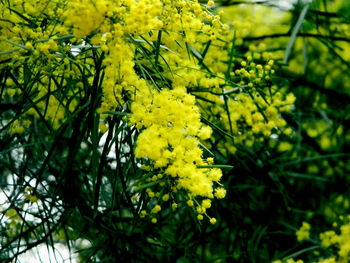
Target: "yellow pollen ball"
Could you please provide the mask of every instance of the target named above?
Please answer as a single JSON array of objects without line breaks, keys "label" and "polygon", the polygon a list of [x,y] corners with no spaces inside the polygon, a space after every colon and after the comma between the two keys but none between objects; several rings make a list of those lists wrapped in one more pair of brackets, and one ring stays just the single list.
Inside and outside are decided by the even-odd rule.
[{"label": "yellow pollen ball", "polygon": [[209,0],[207,4],[209,7],[213,7],[215,3],[213,3],[215,2],[211,0],[210,1]]},{"label": "yellow pollen ball", "polygon": [[192,207],[194,204],[195,203],[191,200],[188,200],[187,203],[188,206]]},{"label": "yellow pollen ball", "polygon": [[163,198],[163,202],[164,200],[165,202],[169,200],[169,196],[170,195],[167,194],[163,195],[162,200]]},{"label": "yellow pollen ball", "polygon": [[220,188],[215,189],[215,197],[219,199],[220,199],[224,198],[226,194],[226,190],[224,188],[220,187]]},{"label": "yellow pollen ball", "polygon": [[202,205],[204,209],[205,208],[206,209],[211,207],[211,200],[210,199],[206,199],[202,201]]}]

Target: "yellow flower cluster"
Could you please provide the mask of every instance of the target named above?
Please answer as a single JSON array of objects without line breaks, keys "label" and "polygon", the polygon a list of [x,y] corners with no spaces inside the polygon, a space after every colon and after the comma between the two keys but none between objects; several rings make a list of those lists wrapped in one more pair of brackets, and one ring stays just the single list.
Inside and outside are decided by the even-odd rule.
[{"label": "yellow flower cluster", "polygon": [[[81,86],[79,84],[75,86],[72,85],[72,89],[67,92],[67,94],[61,94],[59,86],[57,86],[57,79],[62,78],[62,74],[70,74],[70,72],[66,73],[62,73],[58,70],[49,74],[51,76],[43,76],[40,81],[33,83],[30,91],[25,91],[26,95],[30,94],[32,99],[31,106],[25,109],[25,113],[22,115],[20,120],[15,120],[11,125],[10,132],[20,134],[30,127],[34,116],[36,119],[44,118],[48,124],[52,129],[57,130],[66,119],[68,114],[74,111],[78,102],[74,95],[76,93],[80,90]],[[12,101],[16,101],[16,94],[22,94],[22,83],[19,83],[16,87],[16,84],[13,89],[8,88],[7,93]],[[24,74],[22,67],[18,72],[19,76],[23,78]],[[41,62],[31,64],[39,67],[34,70],[40,70],[40,66]],[[75,85],[78,83],[72,79]],[[63,69],[63,65],[59,67]],[[67,85],[65,80],[63,83]],[[13,81],[7,81],[8,83]],[[13,93],[8,93],[13,91]]]},{"label": "yellow flower cluster", "polygon": [[[319,250],[315,250],[313,257],[318,256],[317,261],[313,262],[324,263],[334,263],[339,262],[344,263],[349,261],[350,257],[350,215],[346,216],[338,216],[337,221],[333,223],[334,229],[323,232],[319,234],[320,247],[328,252],[326,257],[322,257]],[[296,233],[298,241],[302,241],[310,239],[310,231],[311,227],[309,223],[303,222],[302,226]],[[296,262],[301,263],[305,261],[301,260],[296,261],[291,258],[290,259],[278,260],[273,261],[273,263],[294,263]]]},{"label": "yellow flower cluster", "polygon": [[[232,52],[249,30],[243,23],[234,23],[232,31],[212,9],[216,3],[210,1],[204,6],[197,1],[181,0],[115,0],[72,0],[60,2],[30,0],[26,1],[16,0],[11,7],[1,3],[1,13],[9,19],[0,22],[1,35],[7,38],[0,41],[1,48],[8,51],[3,58],[11,60],[9,67],[19,67],[19,79],[24,79],[26,74],[21,66],[24,62],[42,77],[26,92],[35,100],[23,116],[23,120],[12,123],[12,131],[16,133],[25,132],[26,119],[43,118],[56,131],[76,109],[80,96],[95,100],[101,88],[102,98],[99,107],[101,133],[107,132],[106,120],[111,112],[120,111],[131,113],[128,119],[130,125],[135,125],[139,132],[135,154],[145,165],[146,175],[138,184],[146,184],[148,196],[160,200],[147,211],[140,213],[144,217],[148,213],[155,215],[161,211],[161,203],[173,199],[172,208],[176,210],[177,204],[173,193],[182,189],[187,195],[187,205],[196,210],[198,220],[202,220],[214,197],[223,198],[227,191],[219,183],[222,173],[220,169],[211,167],[213,160],[204,158],[205,141],[212,137],[212,129],[201,122],[202,117],[232,136],[235,143],[244,143],[249,146],[285,126],[281,113],[290,109],[295,99],[291,94],[285,96],[268,83],[275,72],[273,59],[262,63],[258,52],[247,57],[245,61],[237,60]],[[227,143],[222,140],[217,144],[224,154],[233,154],[236,149],[231,140]],[[6,96],[13,98],[22,91],[21,83],[7,87]],[[36,25],[31,26],[21,23],[25,16]],[[215,223],[216,219],[211,217],[210,222]],[[95,58],[101,58],[101,65]],[[152,222],[158,221],[154,215]],[[232,61],[228,64],[230,56]]]},{"label": "yellow flower cluster", "polygon": [[[105,55],[104,64],[106,75],[102,86],[103,94],[103,100],[100,111],[101,113],[113,111],[118,107],[122,107],[125,101],[129,99],[133,100],[133,94],[148,87],[144,79],[149,77],[149,69],[154,70],[154,62],[150,61],[157,39],[157,35],[162,33],[158,30],[164,30],[161,39],[165,46],[159,44],[158,63],[164,64],[163,68],[169,68],[169,75],[164,71],[161,73],[170,78],[174,85],[188,87],[188,82],[182,83],[186,75],[181,72],[183,67],[198,67],[198,62],[182,63],[186,53],[186,44],[196,42],[197,32],[201,31],[207,34],[213,34],[213,28],[222,27],[217,18],[212,19],[213,26],[205,25],[202,17],[213,17],[203,10],[200,4],[195,1],[152,1],[148,0],[136,1],[101,1],[94,3],[90,1],[69,1],[67,10],[64,14],[65,24],[68,28],[68,32],[79,38],[83,36],[90,36],[92,44],[100,46]],[[87,13],[91,14],[94,22],[84,23]],[[153,84],[158,84],[156,80],[152,79]],[[196,78],[201,79],[202,74]],[[165,85],[161,82],[160,86]]]},{"label": "yellow flower cluster", "polygon": [[[343,195],[338,195],[332,198],[333,200],[326,205],[323,210],[323,213],[328,222],[333,222],[338,220],[340,215],[346,214],[347,212],[350,208],[350,198]],[[339,167],[334,167],[336,168],[334,172],[340,173],[341,172],[340,168],[343,165],[339,165]],[[330,175],[334,174],[333,173],[333,169],[332,172]],[[329,163],[328,166],[330,166]]]},{"label": "yellow flower cluster", "polygon": [[[284,111],[288,111],[293,104],[295,99],[295,97],[290,93],[285,100],[281,100],[282,96],[279,92],[272,97],[262,98],[256,90],[252,95],[242,93],[233,97],[233,99],[228,101],[228,110],[229,116],[226,111],[221,111],[221,116],[224,121],[225,126],[228,131],[232,130],[233,135],[236,143],[244,143],[248,146],[252,146],[255,140],[259,138],[259,135],[266,137],[270,136],[273,129],[277,130],[285,127],[287,122],[281,117],[280,113]],[[231,147],[226,144],[227,149]]]},{"label": "yellow flower cluster", "polygon": [[296,233],[297,239],[300,243],[301,242],[305,240],[308,240],[310,238],[310,234],[311,226],[309,223],[305,222],[303,222],[301,227]]},{"label": "yellow flower cluster", "polygon": [[335,126],[331,120],[320,119],[318,120],[305,120],[302,127],[311,138],[316,138],[319,145],[322,150],[330,152],[334,150],[337,146],[338,142],[337,141],[338,137],[342,137],[343,133],[343,126],[339,125],[335,131],[334,133],[334,126]]},{"label": "yellow flower cluster", "polygon": [[62,12],[63,3],[61,4],[51,1],[44,0],[44,1],[31,0],[27,1],[19,0],[3,3],[0,6],[0,15],[5,19],[1,19],[0,24],[1,37],[0,40],[0,50],[5,53],[0,57],[4,61],[11,60],[9,64],[1,65],[1,67],[8,65],[12,66],[21,65],[27,57],[25,54],[32,52],[34,47],[38,48],[37,54],[40,50],[41,51],[49,54],[49,50],[57,51],[57,46],[54,41],[48,42],[48,40],[56,34],[61,27],[57,23]]},{"label": "yellow flower cluster", "polygon": [[[0,44],[0,48],[3,52],[1,60],[8,63],[1,63],[0,67],[6,67],[15,69],[16,74],[6,80],[6,91],[3,95],[7,100],[16,103],[20,95],[26,98],[30,97],[29,106],[24,108],[25,112],[19,120],[14,121],[11,125],[10,132],[20,134],[30,127],[33,117],[45,119],[48,127],[57,130],[65,120],[68,113],[73,111],[78,103],[76,99],[73,95],[79,92],[82,85],[79,85],[76,77],[79,69],[73,65],[67,57],[67,52],[70,52],[70,46],[64,44],[64,41],[73,37],[62,35],[65,31],[63,26],[58,23],[60,17],[63,13],[64,3],[59,3],[51,1],[27,1],[17,0],[7,4],[0,4],[0,10],[1,16],[7,18],[0,21],[0,29],[1,35]],[[65,94],[60,91],[60,85],[69,86]],[[31,80],[29,76],[37,76]],[[24,84],[24,80],[29,81]],[[70,84],[67,79],[71,80]]]},{"label": "yellow flower cluster", "polygon": [[[24,80],[26,73],[21,66],[23,62],[42,76],[27,93],[32,97],[33,103],[23,116],[23,120],[12,122],[12,133],[22,133],[30,124],[32,118],[43,118],[54,130],[58,129],[77,105],[76,97],[93,84],[94,63],[92,59],[84,58],[84,65],[80,65],[79,59],[84,53],[83,48],[99,48],[103,55],[104,80],[101,84],[103,96],[100,112],[103,120],[108,116],[108,112],[124,109],[126,104],[131,108],[132,116],[129,122],[142,129],[135,151],[137,157],[147,159],[152,167],[167,175],[173,190],[184,189],[196,208],[203,214],[210,207],[209,198],[223,198],[226,192],[224,188],[215,188],[213,184],[219,181],[222,175],[221,170],[196,167],[209,165],[202,159],[202,151],[199,145],[199,140],[207,140],[213,131],[201,123],[199,110],[195,104],[195,98],[187,93],[186,89],[191,87],[189,82],[181,83],[183,78],[193,73],[182,74],[181,57],[187,57],[185,46],[191,44],[196,45],[197,32],[202,31],[202,42],[215,39],[215,30],[223,30],[219,20],[207,11],[196,1],[160,1],[154,0],[126,1],[109,1],[105,0],[87,1],[74,0],[57,3],[49,1],[14,1],[11,6],[1,4],[1,13],[8,19],[1,22],[1,33],[7,40],[1,39],[2,50],[9,50],[5,57],[11,59],[10,67],[19,67],[19,79]],[[160,47],[158,63],[168,64],[171,70],[166,74],[172,83],[167,90],[156,80],[148,81],[147,71],[152,68],[151,59],[157,35],[161,30],[165,30],[161,41],[170,47]],[[17,93],[22,92],[22,83],[8,86],[6,96],[14,97]],[[92,73],[85,79],[74,79],[81,74],[81,66]],[[209,89],[219,81],[207,79],[207,84],[203,81],[203,85]],[[197,62],[188,60],[187,64],[189,68],[199,67]],[[20,22],[26,18],[34,23],[32,27]],[[75,43],[78,48],[77,54],[71,57],[74,46],[70,43]],[[204,76],[202,72],[193,79],[193,84]],[[203,204],[198,203],[197,197],[206,198]],[[169,51],[177,43],[181,46],[174,49],[177,53]],[[68,87],[63,95],[59,88],[63,86]],[[100,126],[102,133],[107,128],[103,123]],[[165,192],[162,197],[163,202],[169,198]],[[172,69],[180,71],[173,75]],[[153,42],[153,46],[145,46]],[[215,219],[211,219],[211,223],[215,223]],[[13,29],[12,24],[18,24]],[[71,41],[66,45],[65,40]]]},{"label": "yellow flower cluster", "polygon": [[[220,8],[223,12],[222,20],[233,25],[232,26],[236,31],[236,44],[241,45],[245,37],[253,37],[269,35],[273,32],[276,33],[286,33],[290,28],[289,20],[291,19],[291,13],[282,11],[278,9],[273,9],[267,6],[261,5],[247,5],[241,4],[239,5],[233,5],[222,7]],[[269,59],[281,59],[284,55],[284,50],[280,48],[281,46],[281,41],[286,46],[288,42],[287,37],[282,40],[277,42],[275,39],[267,39],[262,42],[257,43],[253,45],[249,45],[249,55],[253,54],[256,59],[268,60]],[[297,68],[301,68],[299,64]]]},{"label": "yellow flower cluster", "polygon": [[337,235],[335,231],[331,230],[320,234],[320,239],[322,243],[322,246],[326,248],[332,246],[334,246],[338,248],[338,256],[340,261],[343,260],[348,260],[350,257],[350,223],[348,222],[340,226],[340,233],[338,234]]},{"label": "yellow flower cluster", "polygon": [[[330,52],[327,46],[320,44],[319,37],[309,38],[296,38],[293,48],[295,55],[288,64],[288,70],[299,74],[304,72],[305,63],[309,63],[308,68],[312,69],[313,74],[317,76],[313,81],[318,82],[320,79],[325,81],[325,86],[330,88],[336,86],[343,92],[349,94],[350,90],[350,78],[348,73],[347,75],[348,68],[347,64],[350,60],[349,51],[350,47],[347,41],[341,41],[337,42],[338,48],[336,52],[341,59],[334,59],[334,54]],[[261,5],[234,5],[222,8],[224,21],[234,21],[233,25],[237,30],[237,37],[240,43],[244,37],[258,37],[266,35],[280,34],[284,34],[289,31],[291,24],[292,16],[292,12],[283,12],[278,9],[274,9]],[[251,45],[248,52],[254,52],[257,58],[283,60],[285,53],[285,49],[289,40],[289,36],[278,38],[267,38],[257,45]],[[334,35],[334,37],[350,37],[350,26],[346,22],[339,19],[328,28],[323,26],[319,28],[306,26],[302,32],[316,35]],[[319,3],[314,3],[316,8],[325,12],[337,12],[347,5],[343,0],[336,0],[328,3],[326,10],[324,5]],[[313,58],[312,60],[305,61],[304,53]],[[254,27],[254,31],[249,29]]]},{"label": "yellow flower cluster", "polygon": [[[257,64],[253,61],[260,60],[259,53],[248,56],[246,61],[242,61],[238,64],[232,64],[229,79],[224,76],[228,69],[227,62],[221,58],[229,57],[229,50],[235,37],[232,32],[227,32],[226,26],[213,22],[218,16],[213,16],[203,15],[203,19],[212,21],[212,29],[206,29],[206,25],[202,25],[202,33],[194,32],[196,23],[188,27],[193,29],[186,33],[185,40],[182,35],[169,32],[162,39],[168,48],[174,52],[164,52],[163,56],[168,63],[162,67],[166,68],[169,64],[171,69],[166,76],[178,85],[186,86],[191,93],[196,96],[197,102],[202,110],[201,114],[219,126],[224,128],[228,133],[232,133],[235,143],[244,143],[250,147],[256,141],[269,136],[274,129],[277,133],[287,124],[281,116],[282,112],[289,111],[295,100],[294,94],[289,94],[285,97],[283,93],[277,91],[277,87],[271,87],[266,82],[270,80],[274,72],[274,60],[269,60],[265,65]],[[237,150],[229,139],[224,143],[220,143],[220,148],[223,153],[233,153]],[[194,55],[203,65],[198,64],[196,60],[188,59],[186,44]],[[222,98],[218,94],[228,93],[227,109]],[[239,89],[235,92],[231,92],[233,83],[238,83]],[[206,50],[205,58],[201,61],[201,50]],[[210,38],[212,34],[216,35],[215,39]],[[200,22],[198,18],[194,21]]]},{"label": "yellow flower cluster", "polygon": [[[162,190],[161,196],[158,194],[158,198],[163,201],[169,201],[169,195],[164,189],[169,188],[171,195],[178,190],[185,190],[189,197],[188,206],[194,206],[199,215],[198,219],[201,220],[207,209],[211,207],[211,200],[215,196],[218,198],[223,198],[226,192],[224,188],[220,187],[216,188],[213,184],[218,184],[222,174],[221,169],[211,169],[204,167],[209,164],[202,159],[202,151],[199,145],[199,140],[207,140],[211,135],[212,130],[200,122],[200,115],[199,110],[196,106],[194,96],[187,94],[185,87],[177,86],[170,90],[164,89],[160,92],[156,91],[145,90],[136,94],[135,101],[131,107],[133,113],[129,121],[137,127],[142,130],[137,140],[137,146],[135,150],[136,157],[144,159],[148,161],[148,166],[153,168],[151,173],[145,178],[146,182],[154,182],[154,189],[159,185]],[[147,194],[152,198],[157,196],[150,188]],[[197,203],[199,199],[203,199],[202,204]],[[152,214],[156,212],[153,207]]]}]

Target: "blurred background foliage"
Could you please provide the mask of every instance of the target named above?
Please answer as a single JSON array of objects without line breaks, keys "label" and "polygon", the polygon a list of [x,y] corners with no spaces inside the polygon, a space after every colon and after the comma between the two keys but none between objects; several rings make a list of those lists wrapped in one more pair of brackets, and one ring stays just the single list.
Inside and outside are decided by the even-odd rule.
[{"label": "blurred background foliage", "polygon": [[[272,58],[274,74],[266,80],[271,87],[279,87],[279,92],[286,94],[293,93],[296,99],[291,110],[282,112],[287,128],[264,138],[245,138],[232,144],[229,137],[219,131],[228,130],[223,123],[210,122],[215,133],[205,144],[214,154],[216,163],[234,166],[224,168],[221,182],[227,190],[226,198],[212,203],[211,213],[216,216],[216,225],[203,221],[200,225],[188,206],[182,206],[174,213],[170,207],[162,210],[156,225],[139,217],[138,212],[149,201],[145,188],[135,198],[130,189],[144,172],[138,166],[133,152],[136,135],[135,127],[127,125],[123,118],[125,114],[114,114],[106,119],[107,126],[103,144],[99,143],[103,134],[97,131],[96,116],[99,94],[90,94],[86,87],[100,85],[103,54],[94,46],[82,47],[77,39],[70,41],[79,51],[79,55],[67,49],[65,54],[72,60],[87,61],[86,68],[72,68],[72,64],[56,65],[64,68],[70,79],[66,94],[60,94],[63,99],[74,93],[74,100],[68,100],[64,106],[67,119],[54,118],[58,123],[59,129],[52,129],[43,116],[35,116],[31,129],[24,137],[20,135],[25,122],[20,115],[29,108],[31,86],[48,84],[46,80],[39,79],[24,65],[22,74],[1,66],[0,78],[1,94],[0,183],[5,200],[1,206],[0,225],[0,262],[16,262],[18,256],[41,244],[53,247],[55,243],[65,244],[72,255],[76,253],[80,262],[271,262],[275,260],[315,262],[333,258],[331,262],[348,262],[350,258],[350,232],[345,227],[349,225],[350,203],[350,130],[350,4],[347,0],[339,1],[315,0],[311,2],[295,1],[288,10],[278,6],[275,1],[216,1],[212,11],[233,29],[235,40],[235,55],[229,63],[225,57],[223,64],[232,63],[232,71],[240,70],[242,61],[249,60],[264,65]],[[326,245],[320,234],[330,230],[340,237]],[[17,91],[16,75],[24,75],[24,90]],[[8,63],[8,51],[1,50],[0,64]],[[238,72],[234,77],[243,86],[247,80]],[[57,86],[68,77],[60,76],[52,80]],[[44,109],[47,102],[44,98],[40,106]],[[307,221],[311,227],[299,228]],[[63,107],[60,103],[49,101],[58,107]],[[12,134],[8,129],[20,129]],[[101,185],[96,195],[96,183]],[[77,104],[81,110],[72,111]]]},{"label": "blurred background foliage", "polygon": [[[224,16],[226,20],[246,24],[248,33],[242,32],[242,49],[259,54],[263,57],[273,58],[278,66],[273,81],[296,96],[295,109],[290,113],[286,113],[285,118],[292,129],[291,134],[271,138],[266,148],[252,157],[252,162],[243,169],[241,178],[235,173],[235,179],[241,180],[238,185],[242,184],[242,188],[234,184],[229,200],[241,200],[232,204],[232,209],[245,212],[235,217],[243,220],[237,225],[244,225],[243,229],[248,229],[248,243],[258,237],[255,249],[260,249],[254,256],[247,248],[249,244],[240,247],[241,254],[251,258],[245,262],[265,262],[275,258],[283,258],[292,255],[302,259],[306,262],[315,262],[319,258],[328,258],[330,251],[319,252],[317,247],[313,247],[319,238],[318,233],[332,228],[332,223],[340,221],[339,217],[349,214],[349,93],[348,80],[349,74],[349,4],[345,1],[313,1],[307,4],[300,1],[295,3],[292,9],[282,11],[278,8],[265,5],[251,3],[244,5],[233,2],[223,3]],[[294,228],[299,228],[303,220],[311,222],[313,239],[301,244],[295,241]],[[335,262],[348,262],[349,254],[344,258],[338,258]],[[293,34],[300,18],[302,22],[297,34]],[[247,181],[246,175],[247,171],[246,167],[250,167],[249,175],[251,182]],[[311,247],[311,251],[303,250]],[[230,217],[226,222],[232,222]]]}]

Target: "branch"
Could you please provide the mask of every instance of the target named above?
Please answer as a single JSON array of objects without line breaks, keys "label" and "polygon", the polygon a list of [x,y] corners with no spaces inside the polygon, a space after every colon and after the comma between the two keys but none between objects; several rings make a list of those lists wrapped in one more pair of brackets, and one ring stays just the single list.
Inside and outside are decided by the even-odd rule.
[{"label": "branch", "polygon": [[[328,39],[336,41],[343,41],[350,42],[350,39],[345,37],[335,36],[327,36],[309,33],[298,33],[298,36],[305,37],[319,38]],[[268,35],[253,37],[248,37],[244,38],[244,41],[252,41],[261,40],[269,38],[290,37],[289,36],[292,34],[288,33],[278,33],[274,34]]]},{"label": "branch", "polygon": [[13,256],[5,260],[7,261],[4,262],[12,262],[12,260],[16,258],[20,255],[37,246],[46,241],[58,227],[62,222],[63,218],[63,216],[61,216],[61,217],[58,221],[56,225],[52,228],[51,228],[49,232],[47,233],[40,239],[35,242],[28,244],[26,248],[18,252]]}]

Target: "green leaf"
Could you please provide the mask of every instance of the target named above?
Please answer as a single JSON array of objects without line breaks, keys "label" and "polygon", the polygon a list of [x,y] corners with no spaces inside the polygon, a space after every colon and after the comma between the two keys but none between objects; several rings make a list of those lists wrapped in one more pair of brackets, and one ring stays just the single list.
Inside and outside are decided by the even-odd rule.
[{"label": "green leaf", "polygon": [[229,78],[230,76],[230,74],[232,66],[233,59],[235,51],[235,48],[236,44],[235,46],[236,36],[236,31],[234,31],[234,35],[232,41],[231,49],[229,55],[229,60],[228,67],[226,73],[226,78]]},{"label": "green leaf", "polygon": [[3,51],[5,52],[0,52],[0,55],[10,54],[16,52],[20,51],[20,49],[13,49],[15,50]]},{"label": "green leaf", "polygon": [[7,39],[5,39],[3,40],[9,43],[19,47],[26,50],[28,50],[30,49],[26,47],[20,44],[19,44]]},{"label": "green leaf", "polygon": [[224,168],[231,169],[235,167],[231,165],[206,165],[204,166],[195,166],[198,168],[204,168],[208,169],[213,168]]},{"label": "green leaf", "polygon": [[155,66],[159,65],[158,64],[158,60],[160,52],[161,36],[162,32],[160,29],[158,32],[158,37],[156,43],[154,43],[155,51],[156,51],[155,56]]},{"label": "green leaf", "polygon": [[129,114],[125,112],[119,112],[115,111],[111,112],[113,111],[109,111],[107,112],[103,112],[103,114],[109,114],[114,115],[125,116]]},{"label": "green leaf", "polygon": [[292,172],[286,172],[285,174],[289,176],[303,179],[315,180],[320,181],[327,182],[330,181],[322,177],[318,176],[311,175],[307,174]]},{"label": "green leaf", "polygon": [[293,30],[290,38],[285,52],[284,63],[285,65],[288,61],[288,59],[290,55],[293,45],[302,25],[306,15],[309,8],[309,4],[306,4],[302,10],[300,15],[295,26]]}]

